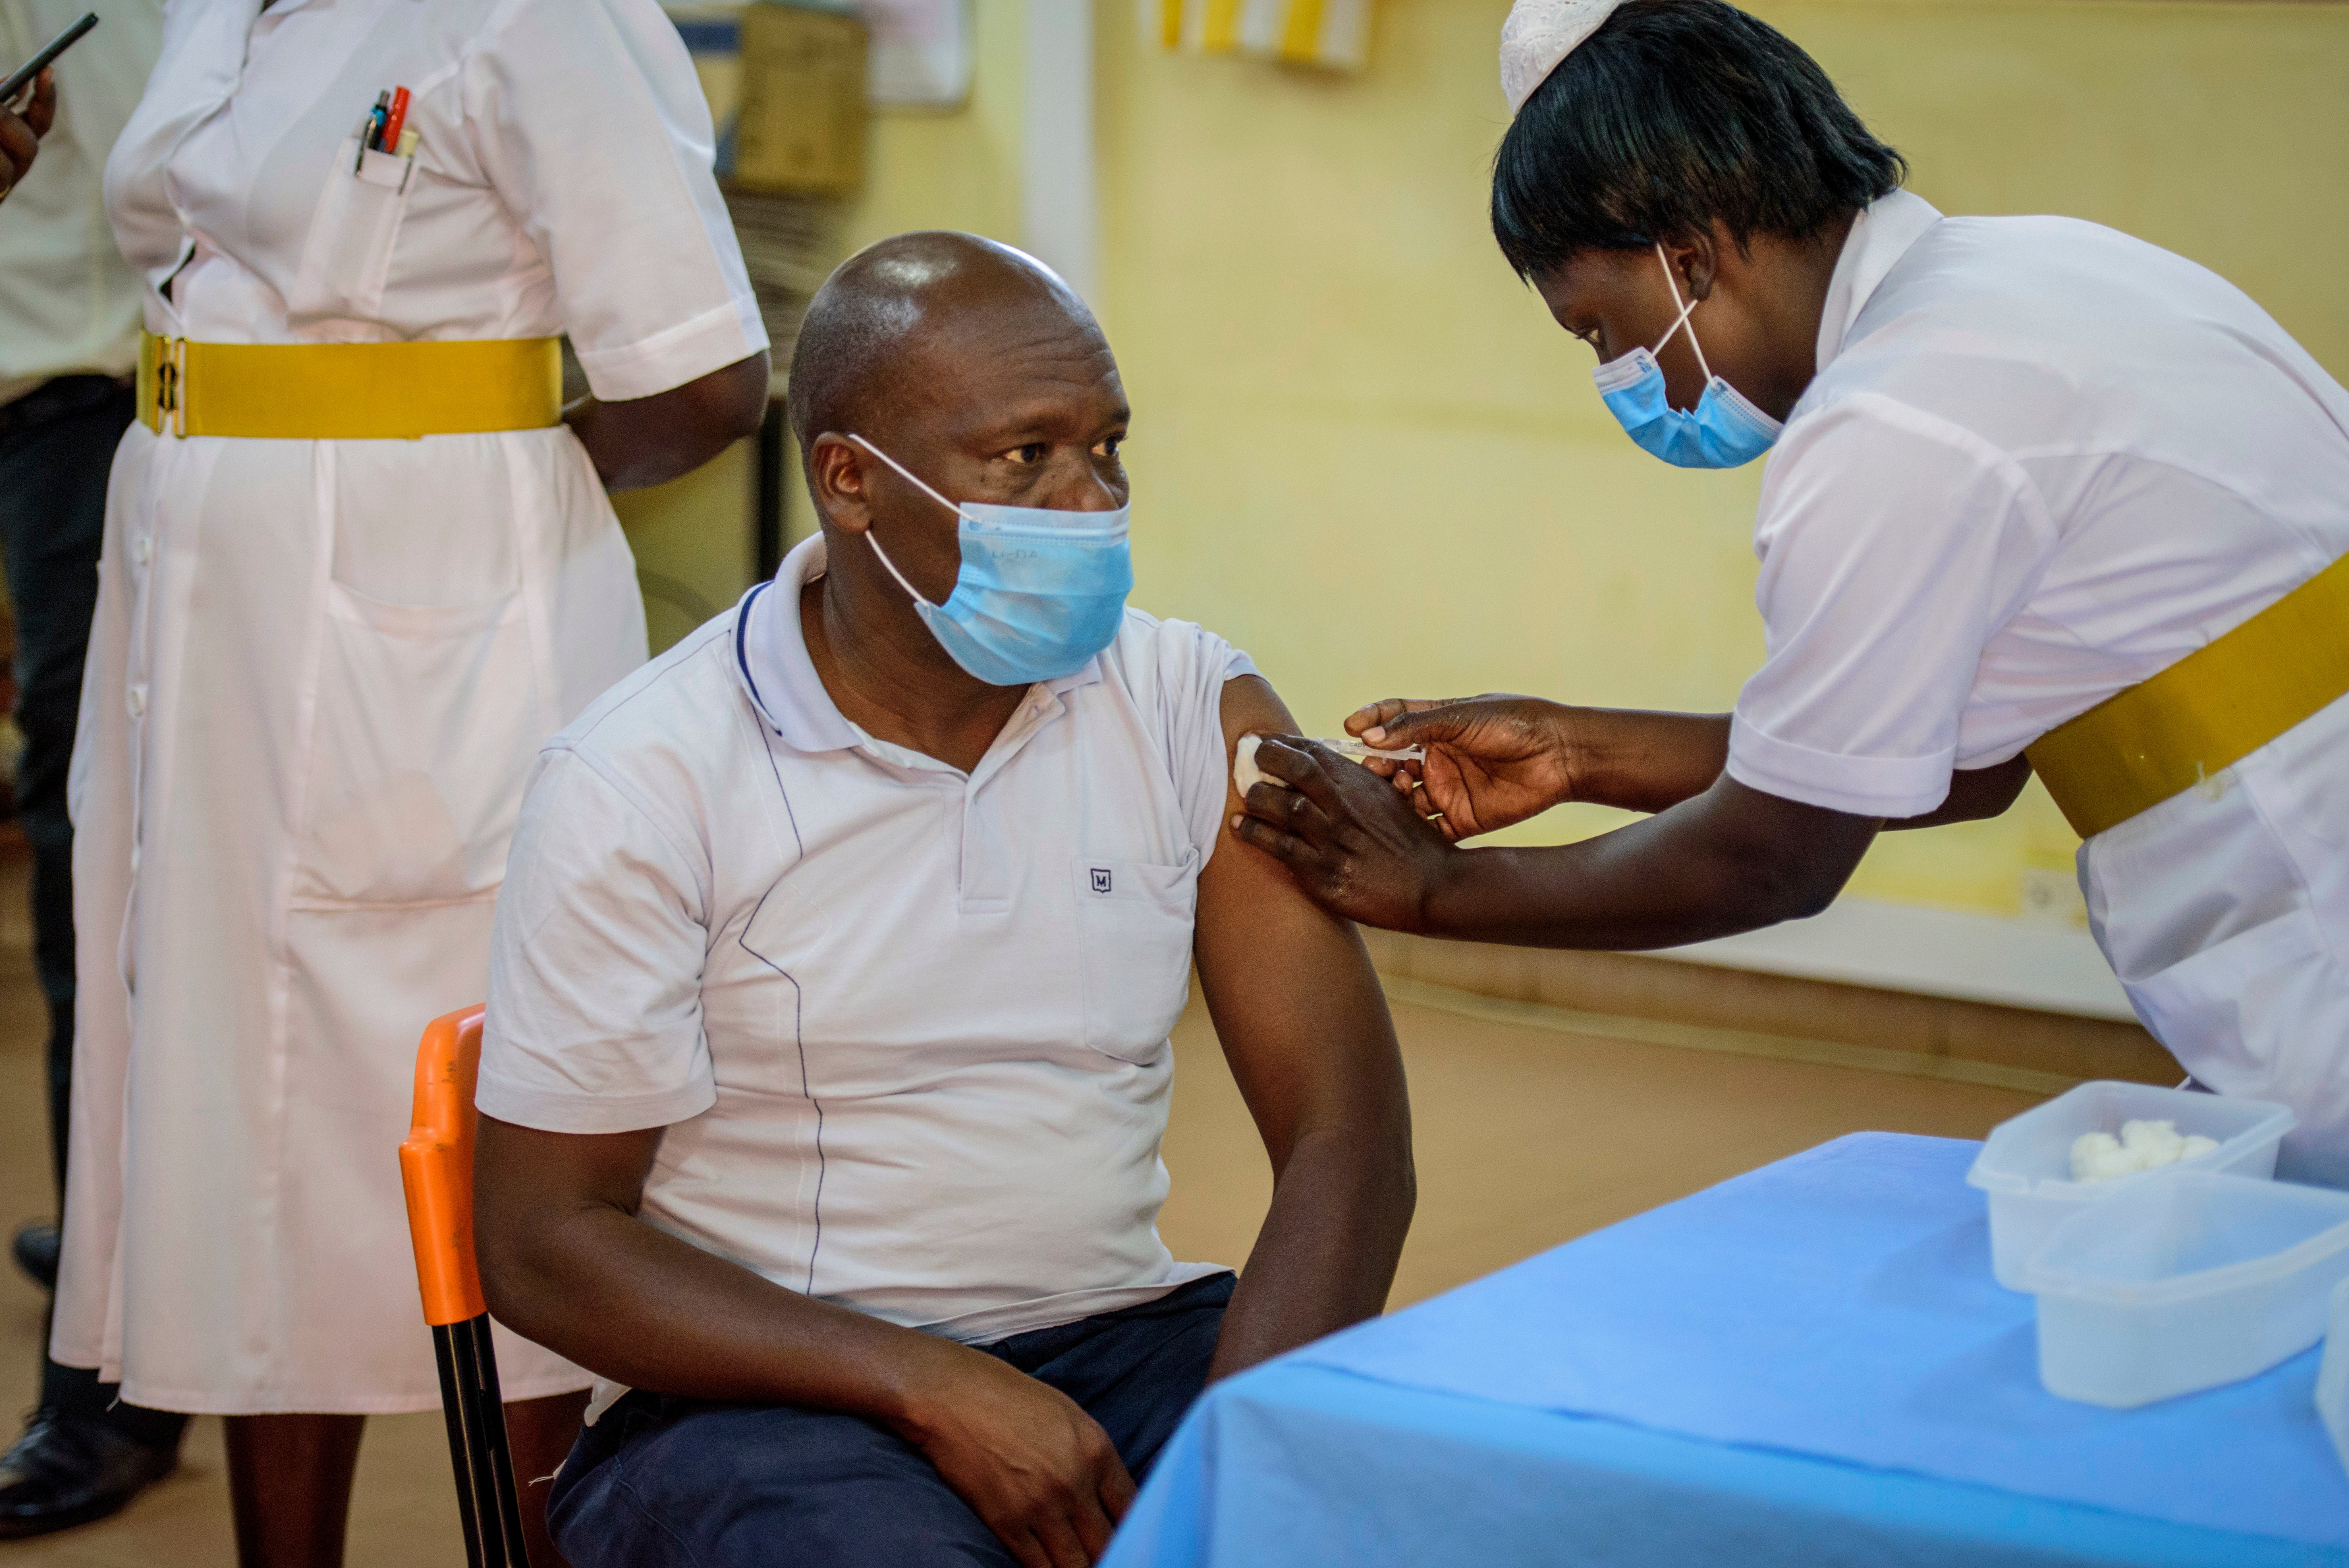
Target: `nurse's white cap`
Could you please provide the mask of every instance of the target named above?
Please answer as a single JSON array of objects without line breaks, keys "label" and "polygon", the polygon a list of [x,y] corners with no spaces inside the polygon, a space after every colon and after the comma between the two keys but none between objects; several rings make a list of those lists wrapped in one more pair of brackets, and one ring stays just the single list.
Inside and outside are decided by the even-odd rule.
[{"label": "nurse's white cap", "polygon": [[1622,0],[1516,0],[1502,28],[1499,58],[1502,87],[1513,118],[1562,60],[1604,22]]}]

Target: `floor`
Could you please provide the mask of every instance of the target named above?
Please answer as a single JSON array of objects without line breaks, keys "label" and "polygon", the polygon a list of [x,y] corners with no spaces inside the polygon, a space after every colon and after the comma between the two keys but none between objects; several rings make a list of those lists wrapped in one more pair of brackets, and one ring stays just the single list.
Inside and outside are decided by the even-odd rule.
[{"label": "floor", "polygon": [[[1706,1047],[1702,1032],[1683,1032],[1678,1044],[1609,1037],[1586,1020],[1503,1015],[1422,988],[1394,1008],[1413,1086],[1421,1202],[1392,1300],[1401,1306],[1585,1233],[1843,1133],[1867,1128],[1974,1138],[2039,1098],[2016,1088]],[[1174,1182],[1161,1230],[1178,1258],[1243,1260],[1270,1190],[1269,1171],[1202,1009],[1195,1005],[1178,1027],[1176,1106],[1164,1152]],[[0,1568],[222,1568],[233,1563],[218,1422],[200,1419],[191,1429],[181,1470],[112,1521],[39,1541],[0,1543]],[[462,1562],[440,1418],[428,1414],[371,1422],[354,1503],[349,1559],[356,1568],[441,1568]],[[0,866],[0,1226],[47,1213],[51,1202],[41,1082],[42,1011],[31,975],[21,866]],[[44,1297],[0,1264],[0,1418],[32,1403]]]}]

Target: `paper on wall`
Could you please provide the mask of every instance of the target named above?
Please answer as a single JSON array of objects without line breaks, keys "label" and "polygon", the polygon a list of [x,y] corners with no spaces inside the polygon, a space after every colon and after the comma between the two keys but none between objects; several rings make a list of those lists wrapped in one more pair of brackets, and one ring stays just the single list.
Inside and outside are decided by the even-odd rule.
[{"label": "paper on wall", "polygon": [[1209,54],[1228,54],[1356,73],[1367,67],[1371,0],[1141,0],[1143,33],[1166,48]]}]

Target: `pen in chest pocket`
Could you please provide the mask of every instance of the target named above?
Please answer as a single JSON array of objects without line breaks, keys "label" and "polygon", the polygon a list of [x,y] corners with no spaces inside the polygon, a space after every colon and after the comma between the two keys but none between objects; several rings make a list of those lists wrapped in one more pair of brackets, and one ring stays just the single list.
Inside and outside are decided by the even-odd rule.
[{"label": "pen in chest pocket", "polygon": [[[419,139],[417,129],[406,124],[411,94],[403,85],[380,92],[376,102],[365,114],[354,131],[357,145],[354,172],[364,167],[367,153],[373,150],[411,161]],[[406,188],[405,171],[399,183]]]},{"label": "pen in chest pocket", "polygon": [[365,152],[376,149],[378,137],[388,112],[388,92],[380,92],[375,104],[363,118],[360,139],[360,149],[362,159]]},{"label": "pen in chest pocket", "polygon": [[395,151],[399,148],[410,98],[409,90],[404,87],[394,87],[385,119],[375,143],[377,150]]}]

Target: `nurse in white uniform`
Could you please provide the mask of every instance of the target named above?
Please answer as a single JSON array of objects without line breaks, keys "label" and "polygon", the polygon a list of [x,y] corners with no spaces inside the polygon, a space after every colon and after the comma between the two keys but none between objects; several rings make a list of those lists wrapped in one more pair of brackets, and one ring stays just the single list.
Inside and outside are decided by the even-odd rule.
[{"label": "nurse in white uniform", "polygon": [[[1638,445],[1682,467],[1735,467],[1773,448],[1755,531],[1767,655],[1728,716],[1623,713],[1513,697],[1373,703],[1348,724],[1372,744],[1429,748],[1386,783],[1324,752],[1267,742],[1257,764],[1299,788],[1256,787],[1242,830],[1330,907],[1367,923],[1467,940],[1591,949],[1669,946],[1816,913],[1833,899],[1878,831],[1997,815],[2036,769],[2085,841],[2078,861],[2095,934],[2147,1026],[2209,1090],[2285,1102],[2297,1113],[2280,1173],[2349,1185],[2349,394],[2251,300],[2209,271],[2111,230],[2060,218],[1949,219],[1899,186],[1904,169],[1791,41],[1718,0],[1520,0],[1503,33],[1503,78],[1516,115],[1495,160],[1492,221],[1505,254],[1564,327],[1597,351],[1599,391]],[[1573,799],[1657,813],[1623,830],[1565,848],[1460,850],[1455,843]]]},{"label": "nurse in white uniform", "polygon": [[[241,1548],[247,1563],[336,1563],[362,1417],[439,1406],[393,1152],[405,1129],[421,1025],[484,995],[491,914],[526,771],[542,741],[646,655],[632,557],[604,492],[680,474],[756,427],[767,389],[766,338],[712,172],[712,127],[685,48],[651,0],[171,0],[160,65],[108,168],[107,203],[122,252],[148,285],[140,417],[117,455],[72,787],[81,985],[70,1191],[53,1349],[62,1364],[98,1368],[137,1405],[227,1415]],[[586,1375],[512,1338],[499,1345],[521,1475],[545,1475],[566,1444]],[[595,396],[560,409],[559,335],[569,335]]]}]

